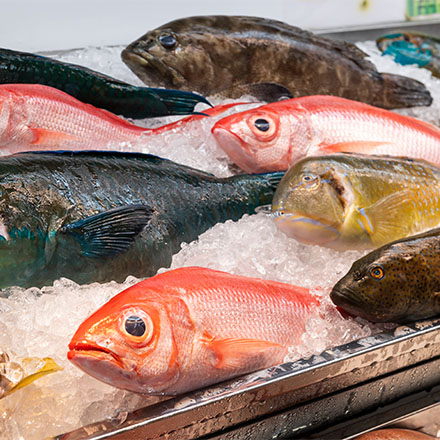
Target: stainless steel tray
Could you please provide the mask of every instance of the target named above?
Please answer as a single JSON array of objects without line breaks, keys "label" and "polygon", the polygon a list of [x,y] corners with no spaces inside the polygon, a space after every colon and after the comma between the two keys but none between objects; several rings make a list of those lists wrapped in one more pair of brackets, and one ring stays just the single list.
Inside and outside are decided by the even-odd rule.
[{"label": "stainless steel tray", "polygon": [[308,438],[314,432],[331,428],[337,422],[342,422],[360,414],[397,401],[406,396],[440,385],[440,320],[436,319],[408,325],[325,351],[320,355],[274,367],[208,388],[150,406],[129,414],[123,423],[109,420],[89,425],[77,430],[54,438],[71,440],[78,439],[167,439],[222,438],[229,439]]}]

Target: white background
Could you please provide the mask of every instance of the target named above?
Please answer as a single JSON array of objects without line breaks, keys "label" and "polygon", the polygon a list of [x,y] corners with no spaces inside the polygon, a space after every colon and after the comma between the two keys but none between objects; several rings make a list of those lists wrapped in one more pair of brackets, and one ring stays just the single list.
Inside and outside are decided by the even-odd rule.
[{"label": "white background", "polygon": [[194,15],[224,14],[233,15],[251,15],[276,19],[311,30],[404,21],[406,0],[215,0],[155,0],[0,0],[2,20],[0,26],[0,47],[18,50],[31,51],[54,50],[106,45],[127,44],[152,29],[178,18]]}]

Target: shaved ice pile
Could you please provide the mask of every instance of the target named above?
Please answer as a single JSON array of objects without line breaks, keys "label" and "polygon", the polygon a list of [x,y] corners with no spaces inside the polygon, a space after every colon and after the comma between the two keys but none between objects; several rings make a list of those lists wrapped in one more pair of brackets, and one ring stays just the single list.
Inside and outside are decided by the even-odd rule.
[{"label": "shaved ice pile", "polygon": [[[62,279],[43,289],[6,289],[0,301],[0,347],[18,357],[28,356],[51,357],[64,369],[41,379],[0,401],[0,438],[5,439],[39,439],[70,431],[83,425],[110,418],[122,421],[126,412],[158,402],[161,398],[144,396],[110,387],[86,375],[67,361],[67,347],[73,334],[84,319],[113,296],[138,281],[130,276],[125,283],[92,284],[80,287],[69,280]],[[229,221],[218,225],[204,233],[197,242],[182,245],[182,251],[173,258],[172,268],[198,265],[242,275],[286,282],[311,288],[323,298],[319,311],[309,320],[302,346],[290,348],[289,360],[320,353],[325,349],[382,331],[386,326],[373,325],[361,319],[345,319],[332,306],[328,297],[331,286],[348,271],[353,261],[365,253],[352,251],[343,253],[315,246],[304,245],[288,238],[277,229],[269,215],[262,212],[253,216],[246,216],[238,222]],[[213,142],[210,130],[215,118],[205,118],[184,132],[177,130],[164,135],[148,145],[141,145],[141,151],[154,154],[222,176],[229,175],[238,171],[227,162],[226,156]],[[429,71],[412,66],[399,66],[389,57],[381,57],[373,42],[366,42],[358,45],[370,54],[380,71],[402,74],[423,81],[429,88],[434,98],[432,107],[404,110],[400,112],[418,117],[438,125],[440,120],[440,83]],[[143,85],[120,60],[121,47],[91,48],[64,53],[57,59],[83,65],[137,85]],[[134,121],[149,128],[174,121],[176,116],[153,120]],[[199,105],[196,111],[202,111],[206,106]]]}]

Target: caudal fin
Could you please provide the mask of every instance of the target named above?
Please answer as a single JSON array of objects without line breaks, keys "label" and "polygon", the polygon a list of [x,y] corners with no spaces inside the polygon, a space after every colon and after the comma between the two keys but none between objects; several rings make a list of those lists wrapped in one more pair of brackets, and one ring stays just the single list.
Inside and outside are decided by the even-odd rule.
[{"label": "caudal fin", "polygon": [[207,99],[200,95],[193,93],[184,91],[168,89],[150,88],[151,91],[157,94],[161,101],[166,107],[169,115],[184,115],[193,113],[196,104],[203,103],[212,106]]},{"label": "caudal fin", "polygon": [[422,106],[427,106],[431,105],[433,99],[430,93],[422,82],[403,76],[394,74],[382,73],[381,75],[384,81],[384,85],[382,89],[376,97],[377,102],[373,104],[387,109],[402,108]]}]

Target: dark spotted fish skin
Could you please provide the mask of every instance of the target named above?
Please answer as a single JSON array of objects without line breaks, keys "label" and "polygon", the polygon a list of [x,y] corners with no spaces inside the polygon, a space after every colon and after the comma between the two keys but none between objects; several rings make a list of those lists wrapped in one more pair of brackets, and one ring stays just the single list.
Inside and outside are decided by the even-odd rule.
[{"label": "dark spotted fish skin", "polygon": [[169,87],[212,95],[226,91],[234,98],[234,86],[259,83],[279,84],[287,89],[293,97],[318,94],[327,94],[360,101],[384,108],[408,107],[431,104],[432,98],[422,83],[402,76],[379,73],[371,62],[366,59],[367,55],[351,43],[327,39],[281,22],[257,17],[235,16],[199,16],[175,20],[147,33],[131,44],[122,53],[122,59],[146,84]]},{"label": "dark spotted fish skin", "polygon": [[332,300],[337,306],[354,315],[376,322],[396,322],[403,323],[431,317],[440,313],[440,227],[424,233],[390,243],[375,250],[354,262],[350,270],[334,287],[330,295]]}]

